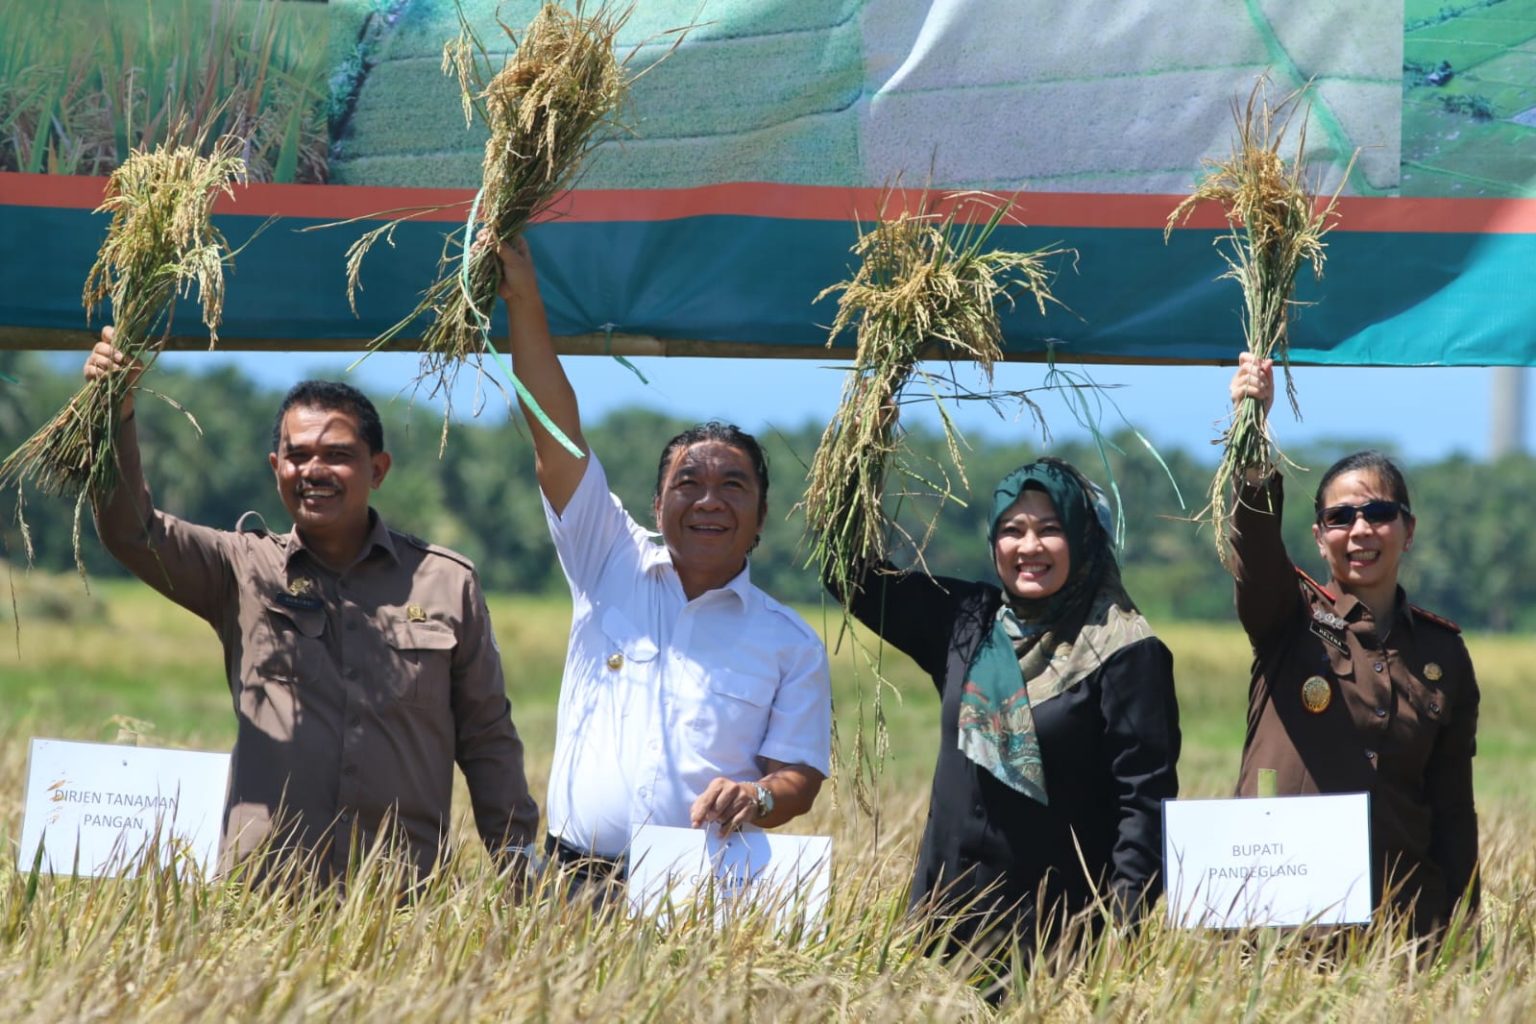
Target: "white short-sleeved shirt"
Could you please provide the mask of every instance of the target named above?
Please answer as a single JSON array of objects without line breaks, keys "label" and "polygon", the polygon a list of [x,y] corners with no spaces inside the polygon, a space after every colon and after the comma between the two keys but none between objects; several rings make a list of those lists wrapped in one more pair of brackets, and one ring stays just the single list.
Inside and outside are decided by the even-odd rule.
[{"label": "white short-sleeved shirt", "polygon": [[666,548],[630,516],[609,489],[601,464],[591,455],[580,484],[560,516],[544,501],[547,522],[573,595],[572,625],[558,709],[556,741],[547,806],[549,831],[570,845],[608,858],[623,855],[633,828],[646,823],[688,827],[691,804],[716,776],[744,782],[760,778],[759,756],[829,772],[831,715],[828,662],[822,641],[798,615],[751,584],[747,568],[726,585],[688,601]]}]

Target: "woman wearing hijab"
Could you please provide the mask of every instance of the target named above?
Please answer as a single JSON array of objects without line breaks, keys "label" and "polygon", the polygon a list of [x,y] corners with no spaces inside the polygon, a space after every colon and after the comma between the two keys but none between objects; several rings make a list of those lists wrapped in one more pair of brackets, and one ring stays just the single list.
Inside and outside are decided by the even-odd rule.
[{"label": "woman wearing hijab", "polygon": [[911,897],[913,905],[955,918],[954,938],[987,946],[1057,933],[1068,916],[1101,903],[1120,921],[1134,921],[1161,892],[1162,800],[1177,796],[1176,762],[1181,745],[1170,655],[1124,590],[1094,486],[1065,461],[1046,458],[1015,469],[994,490],[989,540],[996,581],[972,582],[873,565],[852,597],[852,613],[928,672],[941,697],[941,740]]}]

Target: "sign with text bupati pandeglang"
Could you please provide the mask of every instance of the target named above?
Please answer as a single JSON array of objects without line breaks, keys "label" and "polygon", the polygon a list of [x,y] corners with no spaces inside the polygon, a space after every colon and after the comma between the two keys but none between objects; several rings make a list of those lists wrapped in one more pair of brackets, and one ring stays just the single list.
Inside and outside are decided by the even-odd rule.
[{"label": "sign with text bupati pandeglang", "polygon": [[1368,794],[1353,794],[1210,800],[1177,800],[1164,802],[1164,873],[1169,922],[1181,926],[1223,928],[1363,923],[1371,919]]},{"label": "sign with text bupati pandeglang", "polygon": [[230,761],[229,754],[122,746],[33,738],[30,747],[24,821],[18,852],[18,870],[30,871],[35,861],[48,873],[86,876],[133,875],[153,848],[158,864],[195,864],[205,877],[215,866]]}]

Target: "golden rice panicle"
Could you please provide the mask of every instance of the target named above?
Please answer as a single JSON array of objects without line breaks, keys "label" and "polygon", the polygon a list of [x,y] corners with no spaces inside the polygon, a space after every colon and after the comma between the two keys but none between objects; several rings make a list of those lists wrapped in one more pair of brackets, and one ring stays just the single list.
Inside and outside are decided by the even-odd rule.
[{"label": "golden rice panicle", "polygon": [[[500,275],[496,246],[515,237],[573,186],[588,154],[605,136],[605,129],[614,130],[629,87],[628,59],[615,55],[616,39],[634,8],[603,3],[589,13],[581,4],[573,11],[555,3],[545,3],[520,36],[502,25],[513,52],[496,74],[488,76],[488,54],[467,24],[443,50],[442,69],[457,78],[467,122],[478,116],[489,130],[482,166],[482,185],[471,222],[441,253],[436,280],[413,311],[374,340],[373,351],[385,346],[423,315],[430,318],[421,339],[422,365],[419,380],[429,382],[429,392],[449,398],[452,379],[463,362],[476,361],[490,346],[488,331]],[[366,233],[348,252],[349,297],[357,292],[362,259],[373,242],[389,236],[395,221]],[[474,244],[481,230],[488,231],[493,244]],[[465,267],[464,247],[472,247]]]},{"label": "golden rice panicle", "polygon": [[[107,299],[115,330],[114,343],[129,359],[151,366],[171,331],[175,299],[197,292],[212,346],[221,317],[224,295],[224,267],[231,257],[226,240],[212,222],[212,210],[219,194],[232,195],[234,186],[248,180],[237,137],[218,139],[204,156],[202,138],[183,145],[136,151],[110,176],[104,201],[97,211],[112,214],[105,238],[84,285],[83,302],[91,310]],[[87,382],[58,414],[0,463],[0,487],[34,485],[47,494],[75,498],[75,555],[80,564],[80,524],[86,500],[115,486],[117,409],[129,390],[127,373],[114,373]]]},{"label": "golden rice panicle", "polygon": [[[1218,240],[1227,269],[1220,278],[1238,281],[1244,300],[1244,339],[1247,350],[1260,358],[1273,358],[1283,367],[1287,396],[1295,415],[1301,415],[1289,369],[1289,324],[1298,304],[1294,298],[1297,274],[1307,265],[1321,279],[1325,258],[1325,236],[1337,223],[1337,199],[1353,168],[1353,156],[1334,194],[1319,197],[1307,177],[1304,87],[1271,104],[1268,76],[1259,76],[1245,104],[1232,103],[1236,132],[1232,154],[1224,160],[1206,160],[1209,172],[1167,218],[1165,238],[1204,202],[1220,205],[1230,230]],[[1211,524],[1221,562],[1232,568],[1230,532],[1235,487],[1250,469],[1268,473],[1285,458],[1273,444],[1265,410],[1256,399],[1241,401],[1221,439],[1225,451],[1211,482],[1207,506],[1196,518]],[[1301,116],[1293,156],[1287,158],[1281,153],[1297,115]]]},{"label": "golden rice panicle", "polygon": [[[804,504],[813,562],[849,603],[867,567],[886,558],[888,538],[895,526],[883,508],[887,476],[893,472],[943,500],[952,498],[948,471],[918,472],[901,462],[895,410],[909,381],[920,374],[918,360],[932,357],[973,360],[990,382],[991,365],[1003,355],[999,308],[1027,292],[1043,315],[1051,296],[1049,260],[1065,249],[1018,253],[989,249],[990,237],[1009,212],[1009,204],[986,193],[951,193],[934,200],[925,194],[915,210],[905,208],[887,217],[897,194],[893,189],[884,196],[880,220],[868,229],[861,227],[852,251],[860,262],[851,279],[825,289],[816,299],[841,292],[828,344],[851,327],[856,335],[855,357],[838,407],[825,430],[811,465]],[[950,467],[965,485],[961,440],[944,417]],[[921,562],[923,544],[932,522],[921,537],[908,536]]]}]

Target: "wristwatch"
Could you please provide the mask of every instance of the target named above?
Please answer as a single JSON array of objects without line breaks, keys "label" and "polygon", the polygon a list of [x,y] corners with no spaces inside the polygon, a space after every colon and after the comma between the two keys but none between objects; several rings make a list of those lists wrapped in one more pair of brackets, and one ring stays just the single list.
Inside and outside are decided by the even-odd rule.
[{"label": "wristwatch", "polygon": [[774,806],[774,798],[771,790],[760,783],[754,783],[756,795],[756,818],[762,818],[772,813]]}]

